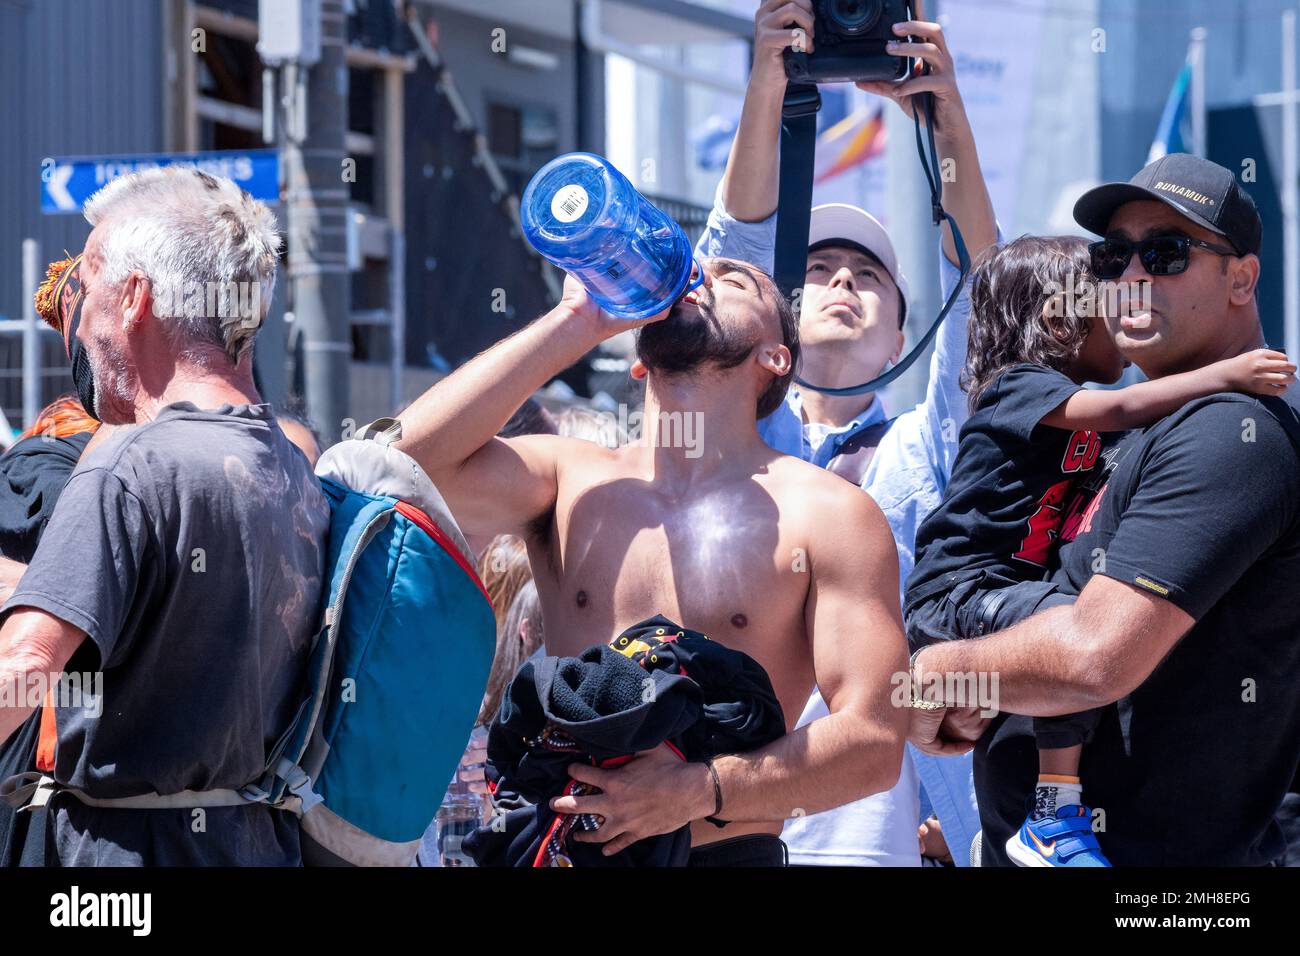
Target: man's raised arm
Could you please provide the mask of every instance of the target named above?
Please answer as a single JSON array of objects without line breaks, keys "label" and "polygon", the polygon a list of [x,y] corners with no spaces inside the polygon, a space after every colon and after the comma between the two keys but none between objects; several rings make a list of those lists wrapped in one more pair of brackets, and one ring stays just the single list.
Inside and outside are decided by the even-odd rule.
[{"label": "man's raised arm", "polygon": [[[1098,575],[1089,580],[1075,604],[1047,609],[1006,630],[983,638],[939,643],[925,648],[916,658],[915,677],[923,691],[952,686],[952,682],[934,679],[936,674],[998,674],[998,710],[1029,716],[1060,716],[1107,705],[1127,695],[1140,686],[1194,624],[1194,619],[1175,604],[1127,583]],[[969,706],[970,701],[943,700],[953,706]]]},{"label": "man's raised arm", "polygon": [[783,101],[787,85],[783,56],[785,49],[801,42],[807,51],[812,53],[814,26],[811,0],[763,0],[755,15],[754,57],[741,116],[720,189],[720,197],[726,212],[741,222],[754,223],[768,219],[776,212],[779,187],[779,149]]},{"label": "man's raised arm", "polygon": [[[892,54],[919,56],[931,71],[896,84],[888,82],[863,82],[858,87],[894,101],[909,119],[915,111],[925,123],[921,93],[933,95],[936,146],[941,164],[942,205],[957,223],[972,263],[999,239],[992,203],[980,164],[975,138],[960,92],[953,58],[940,25],[919,19],[900,26],[896,33],[916,37],[916,43],[896,42]],[[963,288],[936,338],[925,399],[915,415],[909,415],[896,428],[918,430],[941,491],[946,484],[957,449],[957,434],[968,416],[966,397],[960,386],[960,374],[966,359],[970,305],[968,288]],[[960,278],[956,248],[950,225],[945,221],[941,228],[940,274],[944,301]],[[925,316],[918,330],[932,319]]]},{"label": "man's raised arm", "polygon": [[494,436],[534,392],[605,339],[646,322],[615,319],[598,309],[579,283],[569,277],[561,303],[548,314],[479,355],[429,390],[400,415],[402,438],[396,446],[417,460],[444,496],[462,528],[468,534],[517,533],[553,504],[556,492],[556,461],[567,440],[550,436],[530,436],[505,441]]}]

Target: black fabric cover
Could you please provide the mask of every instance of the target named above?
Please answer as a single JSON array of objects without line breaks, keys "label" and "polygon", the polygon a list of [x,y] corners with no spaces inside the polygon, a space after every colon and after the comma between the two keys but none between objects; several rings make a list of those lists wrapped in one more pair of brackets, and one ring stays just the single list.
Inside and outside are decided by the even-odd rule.
[{"label": "black fabric cover", "polygon": [[86,432],[68,437],[33,436],[15,443],[0,459],[0,555],[15,561],[29,563],[60,494],[93,433]]},{"label": "black fabric cover", "polygon": [[[659,615],[622,632],[610,645],[589,647],[577,657],[550,657],[524,664],[505,692],[500,710],[489,732],[487,775],[497,797],[520,797],[534,805],[513,810],[470,835],[463,846],[479,866],[589,865],[614,866],[684,866],[690,851],[690,827],[644,840],[613,856],[602,856],[600,844],[580,843],[554,834],[566,821],[579,829],[593,829],[595,823],[584,815],[561,822],[548,805],[551,797],[584,790],[567,775],[566,768],[575,761],[615,767],[635,754],[669,742],[690,762],[760,748],[785,733],[784,715],[764,669],[749,656],[720,645]],[[550,836],[550,852],[540,852]]]}]

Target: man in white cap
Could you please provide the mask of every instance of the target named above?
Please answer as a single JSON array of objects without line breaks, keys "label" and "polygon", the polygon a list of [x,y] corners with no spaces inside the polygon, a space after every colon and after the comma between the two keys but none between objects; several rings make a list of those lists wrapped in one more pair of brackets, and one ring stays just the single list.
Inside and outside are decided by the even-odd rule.
[{"label": "man in white cap", "polygon": [[[937,336],[925,401],[891,420],[877,395],[833,396],[792,385],[783,407],[760,423],[760,432],[770,446],[836,472],[869,492],[884,512],[894,534],[900,561],[900,588],[911,569],[916,527],[942,498],[967,406],[957,378],[965,358],[969,304],[964,291]],[[887,231],[871,214],[851,205],[829,204],[812,209],[806,279],[800,300],[801,380],[823,387],[849,387],[875,378],[904,354],[908,287]],[[918,836],[922,789],[955,861],[964,865],[978,827],[969,757],[929,757],[909,747],[898,784],[891,790],[827,812],[805,816],[795,807],[783,834],[793,865],[919,865]],[[774,258],[782,103],[786,84],[781,53],[798,38],[810,48],[814,31],[810,0],[764,0],[756,14],[755,57],[738,131],[699,254],[745,260],[771,272]],[[889,53],[923,59],[931,71],[900,83],[861,83],[860,88],[893,99],[910,118],[914,94],[933,93],[936,144],[942,163],[957,174],[943,183],[943,206],[956,219],[972,259],[998,241],[995,218],[941,28],[935,23],[911,21],[896,25],[894,35],[918,40],[891,44]],[[953,235],[945,224],[942,235],[941,274],[945,298],[960,278]],[[820,693],[814,693],[800,720],[801,726],[828,712]],[[940,844],[925,855],[946,856]]]}]

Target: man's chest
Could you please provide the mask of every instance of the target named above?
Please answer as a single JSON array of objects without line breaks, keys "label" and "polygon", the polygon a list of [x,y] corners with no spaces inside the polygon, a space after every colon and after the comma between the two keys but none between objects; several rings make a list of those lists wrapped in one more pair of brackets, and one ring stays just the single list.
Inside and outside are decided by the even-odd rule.
[{"label": "man's chest", "polygon": [[803,614],[810,576],[809,558],[800,541],[782,526],[776,505],[764,495],[723,494],[668,501],[655,494],[628,494],[605,485],[559,506],[548,540],[535,542],[534,566],[546,614],[546,643],[550,653],[571,654],[593,643],[609,641],[621,629],[659,613],[751,655],[769,668],[784,666],[796,647],[805,650]]}]

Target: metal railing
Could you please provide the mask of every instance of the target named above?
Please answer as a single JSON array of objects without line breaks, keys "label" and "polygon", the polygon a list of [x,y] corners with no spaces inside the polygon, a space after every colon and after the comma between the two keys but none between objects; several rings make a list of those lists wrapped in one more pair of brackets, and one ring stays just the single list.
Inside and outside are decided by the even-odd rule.
[{"label": "metal railing", "polygon": [[682,226],[690,239],[693,246],[697,243],[707,224],[711,208],[680,200],[646,194],[647,200]]},{"label": "metal railing", "polygon": [[[66,388],[69,382],[68,368],[58,336],[36,315],[34,297],[41,278],[38,241],[29,238],[22,241],[22,265],[24,313],[21,319],[0,318],[0,412],[12,428],[25,428],[33,423],[44,404]],[[9,435],[0,435],[7,447]]]}]

